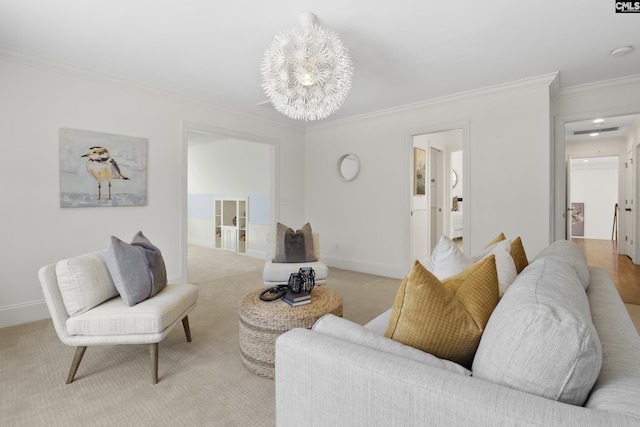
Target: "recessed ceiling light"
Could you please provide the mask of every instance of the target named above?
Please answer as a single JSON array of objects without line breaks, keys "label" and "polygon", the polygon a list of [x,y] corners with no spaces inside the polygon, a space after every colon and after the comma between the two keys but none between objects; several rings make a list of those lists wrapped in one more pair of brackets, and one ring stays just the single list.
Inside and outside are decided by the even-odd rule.
[{"label": "recessed ceiling light", "polygon": [[595,132],[594,133],[590,133],[589,136],[594,137],[599,135],[599,133]]},{"label": "recessed ceiling light", "polygon": [[602,118],[597,118],[599,119],[595,119],[594,118],[593,123],[600,123],[604,122],[604,119]]},{"label": "recessed ceiling light", "polygon": [[613,49],[609,54],[613,57],[619,57],[624,56],[630,53],[634,50],[632,46],[624,46]]}]

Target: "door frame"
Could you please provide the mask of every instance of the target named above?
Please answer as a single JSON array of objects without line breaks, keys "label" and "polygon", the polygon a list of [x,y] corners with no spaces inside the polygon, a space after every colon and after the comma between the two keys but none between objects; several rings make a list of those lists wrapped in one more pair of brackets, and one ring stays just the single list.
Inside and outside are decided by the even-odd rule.
[{"label": "door frame", "polygon": [[188,154],[189,132],[194,131],[227,136],[231,138],[235,138],[260,143],[268,144],[270,148],[271,175],[270,180],[270,228],[275,229],[276,222],[279,217],[279,181],[279,160],[280,144],[278,140],[262,136],[194,122],[183,120],[181,124],[181,161],[180,186],[179,190],[180,196],[180,244],[181,252],[180,261],[181,277],[184,282],[188,281],[188,234],[187,229],[188,215],[187,211],[188,205]]},{"label": "door frame", "polygon": [[[567,234],[567,217],[568,213],[567,196],[567,174],[565,132],[565,124],[571,122],[592,119],[598,117],[610,117],[640,113],[627,107],[601,110],[571,114],[553,116],[554,127],[552,147],[552,167],[551,172],[554,185],[553,192],[551,196],[551,220],[552,226],[549,231],[550,242],[565,239]],[[638,243],[639,229],[638,224],[640,217],[634,214],[634,241]],[[638,161],[636,161],[634,167],[637,184],[638,178]],[[634,146],[635,154],[639,152],[640,141],[637,141]],[[638,185],[635,186],[634,198],[638,201]],[[624,182],[625,190],[628,183]],[[620,214],[617,221],[621,219]],[[632,260],[635,264],[637,260]]]},{"label": "door frame", "polygon": [[[469,120],[458,121],[411,129],[406,132],[405,157],[405,164],[408,165],[408,173],[405,174],[406,180],[404,227],[405,244],[404,257],[404,268],[406,272],[410,271],[414,261],[413,254],[412,212],[413,182],[413,142],[414,137],[420,135],[437,133],[455,130],[462,130],[463,181],[463,195],[465,214],[463,218],[463,250],[468,253],[470,247],[471,235],[469,231],[470,215],[472,204],[471,202],[470,189],[472,185],[470,181],[471,173],[470,124]],[[448,163],[445,155],[445,169]]]}]

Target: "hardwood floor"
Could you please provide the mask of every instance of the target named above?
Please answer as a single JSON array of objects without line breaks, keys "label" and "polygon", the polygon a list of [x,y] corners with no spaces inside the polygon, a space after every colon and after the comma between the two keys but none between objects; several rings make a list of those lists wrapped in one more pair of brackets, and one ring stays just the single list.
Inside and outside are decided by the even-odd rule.
[{"label": "hardwood floor", "polygon": [[618,255],[617,241],[575,238],[571,240],[579,245],[585,252],[587,256],[588,264],[592,266],[602,267],[607,269],[621,296],[622,300],[626,303],[640,305],[640,265],[634,265],[629,257],[625,255]]}]

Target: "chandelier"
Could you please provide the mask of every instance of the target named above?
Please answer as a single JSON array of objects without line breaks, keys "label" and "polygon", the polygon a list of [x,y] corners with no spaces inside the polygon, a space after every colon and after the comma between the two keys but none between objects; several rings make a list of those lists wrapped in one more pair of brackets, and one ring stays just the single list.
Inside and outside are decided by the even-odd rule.
[{"label": "chandelier", "polygon": [[323,28],[315,22],[315,15],[310,12],[302,12],[299,17],[299,26],[278,34],[265,53],[261,67],[262,87],[275,109],[288,117],[298,120],[320,120],[337,111],[342,105],[350,90],[353,67],[348,51],[335,32]]}]

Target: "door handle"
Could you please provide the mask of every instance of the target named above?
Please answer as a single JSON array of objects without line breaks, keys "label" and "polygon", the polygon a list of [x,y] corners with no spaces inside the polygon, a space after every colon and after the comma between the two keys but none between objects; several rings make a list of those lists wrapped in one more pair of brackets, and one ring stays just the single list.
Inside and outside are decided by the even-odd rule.
[{"label": "door handle", "polygon": [[625,208],[625,211],[631,212],[633,210],[630,208]]}]

